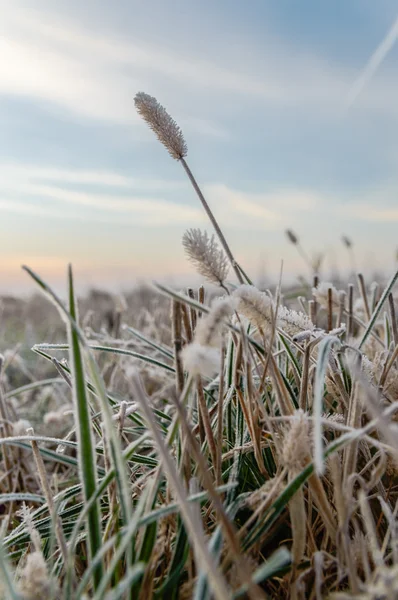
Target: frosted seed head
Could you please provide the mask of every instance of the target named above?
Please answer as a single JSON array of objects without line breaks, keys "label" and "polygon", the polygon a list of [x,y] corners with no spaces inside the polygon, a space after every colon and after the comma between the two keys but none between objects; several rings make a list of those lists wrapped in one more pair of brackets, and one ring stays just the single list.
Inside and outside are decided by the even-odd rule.
[{"label": "frosted seed head", "polygon": [[181,129],[161,104],[153,97],[143,92],[136,93],[134,101],[136,109],[140,115],[154,132],[161,143],[165,146],[172,158],[179,160],[186,156],[188,149]]}]

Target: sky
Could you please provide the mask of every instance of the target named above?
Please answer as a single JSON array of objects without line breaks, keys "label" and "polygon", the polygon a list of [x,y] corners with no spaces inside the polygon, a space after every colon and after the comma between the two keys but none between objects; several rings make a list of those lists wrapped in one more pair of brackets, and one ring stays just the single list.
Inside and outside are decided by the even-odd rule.
[{"label": "sky", "polygon": [[327,3],[314,0],[217,0],[140,0],[69,0],[0,0],[0,292],[14,294],[34,288],[20,264],[27,264],[55,286],[65,281],[66,265],[72,262],[79,285],[126,289],[145,279],[188,281],[195,273],[182,252],[181,237],[188,227],[212,230],[180,164],[172,159],[136,113],[133,100],[139,90],[155,96],[181,126],[188,145],[187,162],[199,182],[239,262],[254,278],[264,274],[276,277],[282,261],[287,279],[307,269],[284,233],[287,227],[295,231],[307,253],[325,253],[324,271],[345,271],[350,263],[340,236],[346,235],[353,241],[356,266],[366,273],[393,271],[398,243],[398,14],[396,0],[336,0]]}]

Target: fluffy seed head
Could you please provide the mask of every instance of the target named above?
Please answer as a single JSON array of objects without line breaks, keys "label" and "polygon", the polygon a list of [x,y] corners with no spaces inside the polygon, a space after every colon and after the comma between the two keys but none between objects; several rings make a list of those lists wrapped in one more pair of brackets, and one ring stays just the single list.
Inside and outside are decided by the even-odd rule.
[{"label": "fluffy seed head", "polygon": [[257,327],[262,329],[264,331],[272,329],[274,310],[273,302],[270,297],[265,293],[260,291],[255,287],[251,285],[242,285],[234,291],[233,295],[237,302],[237,310]]},{"label": "fluffy seed head", "polygon": [[53,598],[55,590],[55,583],[50,579],[46,563],[41,552],[35,551],[27,556],[26,562],[21,574],[19,582],[19,590],[25,600],[37,600],[43,598]]},{"label": "fluffy seed head", "polygon": [[277,323],[279,327],[292,337],[302,332],[310,332],[314,331],[315,326],[309,318],[304,313],[289,309],[284,306],[280,306],[278,310],[278,316]]},{"label": "fluffy seed head", "polygon": [[290,472],[295,473],[300,471],[306,463],[308,456],[310,446],[309,425],[308,420],[305,413],[301,409],[296,412],[294,417],[290,423],[290,425],[286,432],[283,447],[283,463]]},{"label": "fluffy seed head", "polygon": [[195,333],[195,342],[205,346],[219,346],[223,323],[231,314],[234,308],[234,301],[229,297],[224,298],[218,298],[213,302],[209,313],[198,321]]},{"label": "fluffy seed head", "polygon": [[179,160],[186,156],[188,149],[182,132],[180,128],[162,105],[153,97],[143,92],[136,93],[134,101],[136,109],[156,135],[161,143],[163,144],[174,159]]},{"label": "fluffy seed head", "polygon": [[184,347],[181,354],[185,370],[194,375],[199,375],[211,377],[216,374],[220,366],[220,354],[217,348],[202,345],[196,342],[194,342]]},{"label": "fluffy seed head", "polygon": [[198,272],[210,282],[216,284],[223,285],[229,270],[229,262],[223,251],[219,247],[213,234],[210,238],[207,232],[199,229],[189,229],[184,233],[182,242],[187,256],[196,268]]}]

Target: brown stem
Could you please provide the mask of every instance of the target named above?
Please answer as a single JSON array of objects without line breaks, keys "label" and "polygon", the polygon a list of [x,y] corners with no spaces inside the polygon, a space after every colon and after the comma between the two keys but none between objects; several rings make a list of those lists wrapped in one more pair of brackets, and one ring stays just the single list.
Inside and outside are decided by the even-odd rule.
[{"label": "brown stem", "polygon": [[227,242],[218,224],[193,175],[184,158],[181,158],[180,161],[204,208],[206,213],[212,224],[217,234],[221,244],[235,272],[237,278],[240,284],[243,284],[244,282],[239,266],[235,260]]}]

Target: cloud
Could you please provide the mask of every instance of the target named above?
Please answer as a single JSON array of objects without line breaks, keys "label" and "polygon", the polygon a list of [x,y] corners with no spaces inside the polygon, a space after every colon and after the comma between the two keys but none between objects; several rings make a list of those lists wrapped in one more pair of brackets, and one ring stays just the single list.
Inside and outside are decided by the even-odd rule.
[{"label": "cloud", "polygon": [[389,223],[398,221],[398,208],[378,206],[367,204],[357,204],[353,206],[346,207],[342,210],[350,215],[350,217],[372,222],[373,221]]},{"label": "cloud", "polygon": [[[211,227],[198,200],[196,205],[186,204],[186,197],[191,202],[196,200],[194,193],[185,181],[169,181],[136,179],[111,170],[98,171],[77,169],[67,169],[10,163],[0,164],[0,210],[39,217],[99,222],[106,222],[110,224],[136,224],[147,226],[179,225]],[[223,225],[251,229],[278,229],[291,220],[293,215],[314,209],[325,204],[325,198],[312,190],[282,189],[259,193],[253,193],[237,189],[218,183],[204,185],[204,191],[217,217]],[[179,202],[167,198],[172,194],[178,196]]]},{"label": "cloud", "polygon": [[[134,225],[156,226],[197,223],[201,223],[205,217],[200,208],[167,200],[154,194],[169,192],[184,189],[186,183],[167,181],[138,180],[110,171],[92,171],[18,165],[0,165],[0,210],[13,213],[52,218]],[[100,187],[101,192],[90,190],[90,186]],[[72,183],[76,189],[70,189]],[[137,195],[137,190],[144,195]]]},{"label": "cloud", "polygon": [[380,44],[373,53],[360,74],[353,84],[348,93],[347,100],[347,108],[350,108],[354,103],[363,90],[373,77],[389,53],[390,53],[398,38],[398,16],[393,25],[387,33]]},{"label": "cloud", "polygon": [[[221,107],[226,99],[231,104],[239,98],[243,108],[248,97],[272,106],[301,107],[335,114],[343,105],[354,75],[353,69],[301,51],[267,35],[261,53],[254,53],[248,64],[237,65],[234,55],[229,59],[206,55],[206,49],[196,54],[192,47],[173,51],[166,47],[145,42],[138,32],[134,32],[134,42],[105,32],[96,34],[77,23],[76,19],[55,16],[45,9],[33,11],[17,1],[4,5],[0,27],[0,93],[27,97],[42,101],[81,117],[131,125],[139,121],[131,102],[135,92],[141,89],[159,95],[160,100],[173,98],[181,109],[177,116],[183,126],[205,135],[224,137],[229,135],[220,124],[207,119],[210,91],[212,96],[218,95]],[[391,113],[398,115],[398,87],[394,78],[387,77],[379,82],[377,91],[369,90],[364,104],[373,110],[385,110],[386,106]],[[182,93],[194,99],[195,105],[184,106],[177,97]]]},{"label": "cloud", "polygon": [[292,217],[300,212],[309,210],[324,204],[326,199],[312,190],[288,189],[278,189],[272,192],[260,193],[250,193],[233,189],[223,184],[211,184],[204,187],[215,212],[225,223],[239,227],[244,226],[249,226],[254,229],[280,229],[287,223],[291,222]]},{"label": "cloud", "polygon": [[104,170],[69,169],[47,166],[43,167],[38,165],[30,164],[6,163],[0,163],[0,188],[6,185],[14,187],[21,183],[26,181],[34,183],[41,182],[55,182],[67,184],[75,184],[90,185],[119,188],[125,188],[154,191],[157,190],[176,190],[181,189],[187,186],[187,182],[183,181],[144,179],[127,176],[116,171]]}]

